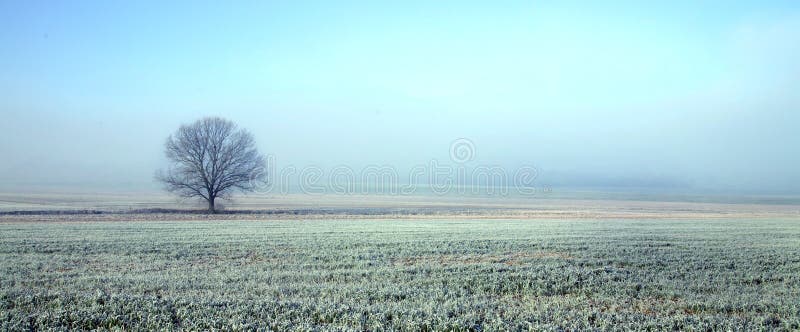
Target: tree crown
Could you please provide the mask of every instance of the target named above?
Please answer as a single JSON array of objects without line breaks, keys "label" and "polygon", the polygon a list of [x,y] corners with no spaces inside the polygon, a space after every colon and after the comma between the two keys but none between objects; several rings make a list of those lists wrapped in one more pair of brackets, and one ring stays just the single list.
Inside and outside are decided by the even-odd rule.
[{"label": "tree crown", "polygon": [[214,198],[227,198],[235,191],[247,192],[256,189],[259,183],[264,180],[265,159],[257,150],[253,136],[247,131],[239,128],[231,121],[217,117],[208,117],[187,125],[183,125],[165,142],[165,154],[171,164],[167,172],[159,172],[155,178],[165,185],[165,189],[183,197],[199,197],[209,202],[209,209],[213,211]]}]

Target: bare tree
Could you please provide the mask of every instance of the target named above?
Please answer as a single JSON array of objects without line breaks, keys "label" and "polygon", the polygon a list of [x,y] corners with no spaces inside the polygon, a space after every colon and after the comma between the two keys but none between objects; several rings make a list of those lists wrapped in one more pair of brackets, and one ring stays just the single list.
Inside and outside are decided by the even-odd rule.
[{"label": "bare tree", "polygon": [[167,171],[159,171],[156,175],[156,179],[164,184],[166,190],[186,198],[197,197],[204,199],[208,204],[208,212],[215,213],[215,198],[227,198],[236,191],[245,192],[253,191],[265,178],[265,157],[258,152],[252,135],[246,130],[237,128],[236,124],[228,120],[216,117],[207,117],[188,125],[182,125],[176,132],[168,138],[165,145],[167,157],[172,164]]}]

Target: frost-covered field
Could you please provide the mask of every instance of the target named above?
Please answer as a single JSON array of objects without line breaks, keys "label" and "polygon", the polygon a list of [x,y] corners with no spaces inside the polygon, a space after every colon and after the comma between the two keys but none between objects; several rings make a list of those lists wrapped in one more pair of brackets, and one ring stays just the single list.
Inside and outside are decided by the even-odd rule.
[{"label": "frost-covered field", "polygon": [[111,222],[0,222],[0,329],[27,330],[32,328],[135,329],[387,330],[590,330],[594,329],[717,330],[796,330],[800,328],[800,219],[622,220],[401,220],[380,220]]}]

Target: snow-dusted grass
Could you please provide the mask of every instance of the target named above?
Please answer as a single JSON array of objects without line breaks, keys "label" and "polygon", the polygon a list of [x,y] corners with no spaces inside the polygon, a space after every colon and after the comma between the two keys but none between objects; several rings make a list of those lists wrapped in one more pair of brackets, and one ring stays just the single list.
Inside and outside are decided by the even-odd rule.
[{"label": "snow-dusted grass", "polygon": [[0,223],[0,329],[22,330],[31,328],[136,329],[390,330],[523,330],[596,329],[795,330],[800,328],[800,219],[629,220],[380,220],[113,222],[44,222]]}]

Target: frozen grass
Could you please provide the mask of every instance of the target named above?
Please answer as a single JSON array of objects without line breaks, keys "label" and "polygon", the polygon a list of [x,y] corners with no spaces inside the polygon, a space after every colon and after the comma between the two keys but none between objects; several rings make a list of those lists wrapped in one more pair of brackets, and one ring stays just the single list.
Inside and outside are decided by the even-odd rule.
[{"label": "frozen grass", "polygon": [[800,222],[796,219],[724,220],[465,220],[240,221],[0,223],[0,328],[14,330],[53,328],[105,329],[360,330],[404,329],[409,330],[622,330],[626,329],[683,330],[797,330],[800,326]]}]

